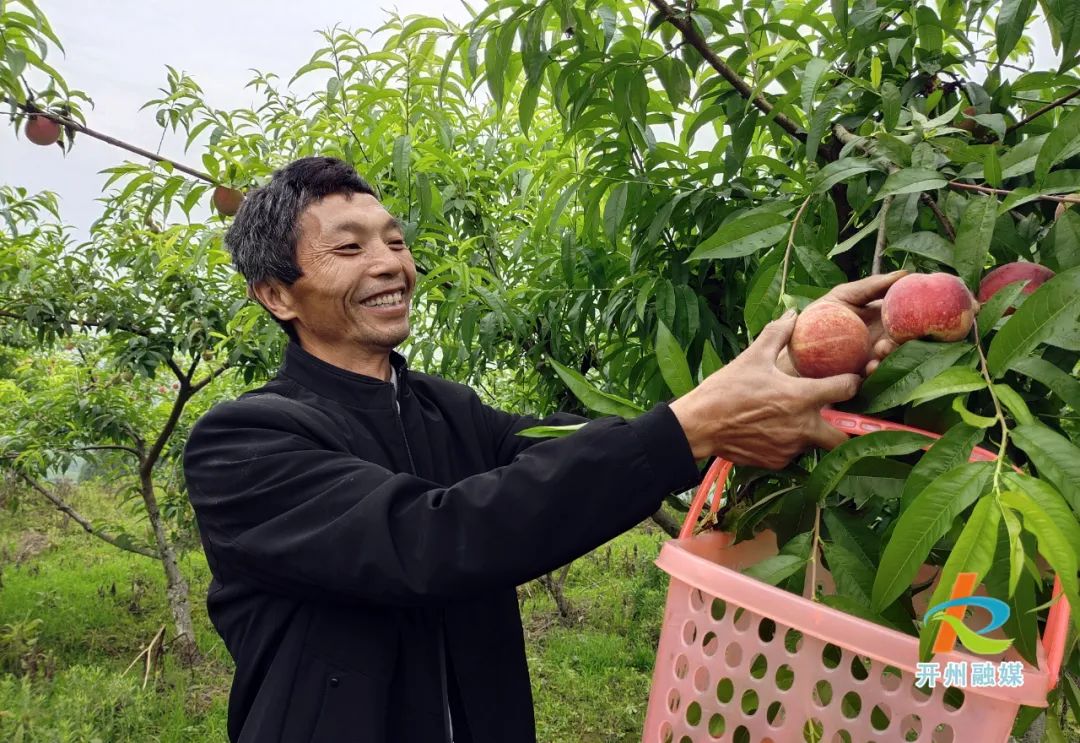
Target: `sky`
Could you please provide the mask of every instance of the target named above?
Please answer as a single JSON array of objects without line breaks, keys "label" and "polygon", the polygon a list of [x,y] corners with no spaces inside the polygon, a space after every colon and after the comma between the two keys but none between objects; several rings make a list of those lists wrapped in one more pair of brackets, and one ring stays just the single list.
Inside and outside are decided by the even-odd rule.
[{"label": "sky", "polygon": [[[161,135],[151,110],[138,110],[164,86],[167,63],[190,74],[202,88],[210,106],[227,109],[250,106],[254,96],[245,87],[253,68],[289,78],[322,42],[314,32],[338,24],[353,28],[378,28],[386,18],[387,9],[397,8],[402,14],[435,15],[463,23],[471,16],[461,0],[403,0],[397,3],[362,0],[257,0],[187,0],[183,3],[160,0],[111,0],[90,5],[83,0],[37,0],[65,46],[66,56],[50,60],[73,88],[84,90],[94,99],[95,108],[85,110],[88,127],[155,152]],[[57,147],[39,148],[0,129],[0,183],[59,193],[62,217],[82,235],[101,211],[97,199],[105,178],[99,171],[136,156],[87,137],[77,138],[73,149],[65,157]],[[166,135],[160,153],[201,169],[197,147],[185,155],[181,136]],[[1044,23],[1033,28],[1037,70],[1056,67]],[[484,0],[473,0],[472,5],[481,7]]]},{"label": "sky", "polygon": [[[94,100],[94,108],[84,107],[87,127],[156,152],[161,134],[152,109],[138,110],[145,102],[157,97],[166,80],[166,64],[189,73],[201,87],[210,106],[227,109],[250,106],[254,92],[244,87],[252,76],[251,69],[278,73],[286,80],[324,43],[315,31],[338,24],[352,28],[378,29],[395,6],[402,15],[417,14],[444,17],[462,24],[471,16],[460,0],[403,0],[399,3],[364,0],[184,0],[112,0],[91,4],[81,0],[37,0],[64,46],[66,55],[48,58],[72,88],[85,91]],[[101,212],[96,200],[106,177],[99,172],[136,156],[88,137],[76,137],[73,149],[65,156],[58,147],[37,147],[0,126],[0,184],[26,186],[30,191],[51,190],[60,196],[62,218],[83,233]],[[202,170],[197,145],[185,156],[182,137],[169,134],[162,144],[161,154]]]}]

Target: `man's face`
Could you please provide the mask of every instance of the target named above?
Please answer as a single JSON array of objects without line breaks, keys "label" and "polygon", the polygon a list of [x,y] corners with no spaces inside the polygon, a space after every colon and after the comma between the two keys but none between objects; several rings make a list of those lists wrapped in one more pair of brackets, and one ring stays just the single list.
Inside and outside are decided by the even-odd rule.
[{"label": "man's face", "polygon": [[405,340],[410,332],[408,315],[416,277],[415,265],[399,222],[371,195],[354,193],[350,195],[334,194],[308,206],[301,215],[296,259],[304,275],[283,291],[286,312],[275,312],[283,319],[291,319],[305,348],[320,348],[346,354],[354,352],[384,354]]}]

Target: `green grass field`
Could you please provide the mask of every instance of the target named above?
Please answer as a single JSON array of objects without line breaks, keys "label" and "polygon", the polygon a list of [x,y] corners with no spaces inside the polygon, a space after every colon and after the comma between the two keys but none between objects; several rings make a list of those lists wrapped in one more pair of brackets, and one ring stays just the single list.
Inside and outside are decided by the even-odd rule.
[{"label": "green grass field", "polygon": [[[179,669],[166,652],[163,667],[143,686],[143,665],[127,668],[169,617],[163,599],[163,575],[156,561],[121,551],[92,537],[27,494],[13,512],[10,501],[0,509],[0,741],[67,743],[185,742],[223,740],[231,662],[204,613],[208,569],[200,551],[186,552],[181,564],[191,586],[198,641],[205,660],[194,670]],[[536,582],[520,589],[540,741],[544,743],[627,743],[639,740],[666,588],[666,577],[651,563],[666,536],[654,529],[640,527],[573,564],[565,585],[570,617],[561,617],[550,594]],[[117,512],[86,488],[71,497],[81,512],[100,517]]]}]

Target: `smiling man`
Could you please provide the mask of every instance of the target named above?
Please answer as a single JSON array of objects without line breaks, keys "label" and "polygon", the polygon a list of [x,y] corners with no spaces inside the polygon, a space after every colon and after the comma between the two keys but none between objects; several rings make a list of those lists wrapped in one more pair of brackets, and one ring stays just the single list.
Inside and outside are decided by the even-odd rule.
[{"label": "smiling man", "polygon": [[[184,455],[185,476],[213,577],[208,598],[209,615],[237,664],[227,717],[229,738],[246,743],[527,743],[535,740],[530,686],[515,588],[601,545],[656,512],[666,494],[691,487],[699,476],[695,461],[718,454],[739,463],[779,468],[808,446],[832,447],[846,438],[821,419],[820,407],[855,395],[858,375],[799,380],[777,366],[795,321],[792,315],[771,324],[745,352],[688,394],[629,421],[615,417],[595,419],[567,438],[539,442],[515,434],[528,426],[586,421],[561,413],[540,421],[491,409],[468,387],[409,369],[395,347],[407,338],[416,271],[400,225],[350,166],[328,157],[296,160],[247,197],[225,239],[250,292],[289,334],[283,365],[271,382],[211,409],[193,428]],[[856,307],[874,328],[878,299],[898,275],[841,285],[826,298]],[[890,348],[879,338],[878,357]]]}]

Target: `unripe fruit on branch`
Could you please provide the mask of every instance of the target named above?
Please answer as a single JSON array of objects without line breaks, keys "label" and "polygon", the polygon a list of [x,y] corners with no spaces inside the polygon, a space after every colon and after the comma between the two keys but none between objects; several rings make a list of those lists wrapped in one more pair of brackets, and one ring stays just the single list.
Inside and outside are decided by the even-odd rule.
[{"label": "unripe fruit on branch", "polygon": [[[979,285],[978,298],[979,302],[984,303],[1001,289],[1007,285],[1017,281],[1028,281],[1021,292],[1026,295],[1031,294],[1040,286],[1055,275],[1053,271],[1039,264],[1028,262],[1013,262],[998,267],[986,274]],[[1011,305],[1005,312],[1006,315],[1015,312]]]},{"label": "unripe fruit on branch", "polygon": [[882,304],[882,323],[890,338],[897,343],[923,338],[947,342],[960,340],[967,336],[971,329],[978,304],[962,280],[953,275],[944,273],[919,274],[915,273],[902,277],[888,289]]},{"label": "unripe fruit on branch", "polygon": [[224,216],[232,216],[236,214],[243,200],[244,195],[241,191],[223,186],[217,186],[214,191],[212,199],[214,205],[218,212]]},{"label": "unripe fruit on branch", "polygon": [[37,115],[31,115],[28,120],[25,129],[25,134],[30,141],[37,145],[46,146],[54,144],[59,140],[61,131],[60,125],[45,116]]},{"label": "unripe fruit on branch", "polygon": [[793,365],[801,376],[818,378],[848,373],[862,373],[870,355],[870,338],[868,329],[860,317],[850,309],[836,302],[822,301],[811,305],[799,315],[789,342],[788,349]]}]

